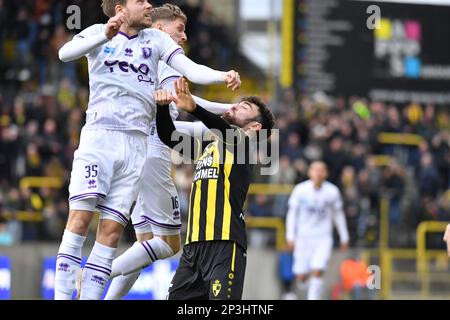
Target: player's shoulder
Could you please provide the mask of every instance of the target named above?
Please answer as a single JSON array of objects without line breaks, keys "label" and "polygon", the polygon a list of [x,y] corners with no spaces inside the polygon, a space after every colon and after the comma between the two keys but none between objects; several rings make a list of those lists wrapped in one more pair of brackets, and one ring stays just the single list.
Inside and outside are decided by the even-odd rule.
[{"label": "player's shoulder", "polygon": [[335,193],[339,193],[340,192],[338,187],[334,184],[328,181],[325,181],[324,184],[324,188],[329,192]]},{"label": "player's shoulder", "polygon": [[295,186],[293,192],[301,192],[301,191],[306,189],[311,188],[312,184],[312,182],[311,180],[307,180],[300,183]]},{"label": "player's shoulder", "polygon": [[105,30],[105,24],[99,23],[98,24],[94,24],[88,27],[83,30],[82,30],[80,34],[93,34],[101,32]]},{"label": "player's shoulder", "polygon": [[154,28],[148,28],[141,30],[141,32],[142,36],[146,38],[150,38],[157,41],[158,40],[165,40],[169,39],[171,40],[170,36],[166,33],[158,29]]}]

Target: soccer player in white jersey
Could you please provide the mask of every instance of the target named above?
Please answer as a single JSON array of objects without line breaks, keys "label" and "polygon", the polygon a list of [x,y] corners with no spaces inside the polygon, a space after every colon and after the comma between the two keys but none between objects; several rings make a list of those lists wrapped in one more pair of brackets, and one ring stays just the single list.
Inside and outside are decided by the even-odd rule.
[{"label": "soccer player in white jersey", "polygon": [[[57,257],[55,283],[55,299],[71,299],[80,268],[81,252],[94,211],[101,211],[96,241],[84,269],[81,284],[81,299],[99,300],[110,275],[112,263],[124,226],[128,223],[131,207],[137,196],[147,153],[147,138],[156,108],[153,97],[157,84],[158,63],[161,59],[185,76],[200,84],[224,82],[233,90],[240,86],[239,76],[235,71],[221,72],[196,64],[185,56],[183,50],[165,33],[155,29],[148,29],[151,25],[151,4],[146,0],[103,0],[102,6],[106,15],[111,17],[106,24],[96,24],[84,30],[60,49],[59,56],[62,61],[70,61],[86,56],[88,60],[90,79],[90,96],[85,125],[82,130],[79,147],[74,156],[69,192],[70,213]],[[163,241],[151,248],[157,256],[170,249]]]},{"label": "soccer player in white jersey", "polygon": [[[137,242],[123,254],[113,261],[111,276],[113,280],[105,297],[106,300],[115,300],[123,298],[129,291],[139,276],[142,267],[147,266],[158,260],[173,256],[180,250],[181,242],[180,230],[181,226],[178,198],[178,194],[171,176],[171,169],[170,150],[158,137],[155,120],[151,125],[147,156],[141,188],[136,205],[132,213],[131,218],[136,234]],[[151,16],[152,20],[152,26],[170,35],[173,40],[181,46],[188,40],[185,31],[187,18],[180,8],[171,4],[166,4],[152,10]],[[159,81],[162,89],[171,90],[175,95],[174,82],[183,76],[163,62],[160,62],[158,72]],[[229,110],[233,105],[211,102],[194,96],[196,103],[215,113],[221,114]],[[175,121],[176,128],[188,130],[192,134],[196,131],[203,134],[202,128],[197,129],[191,126],[199,125],[204,126],[200,123],[184,122]],[[155,256],[152,251],[154,244],[162,241],[168,246],[162,254]],[[173,121],[179,116],[176,107],[172,103],[170,113]]]},{"label": "soccer player in white jersey", "polygon": [[[289,250],[293,250],[293,269],[300,291],[307,289],[307,300],[320,300],[323,282],[322,277],[327,265],[333,246],[333,220],[339,233],[342,252],[347,250],[349,238],[340,192],[336,186],[326,180],[327,176],[327,167],[325,163],[320,161],[314,161],[309,168],[309,180],[299,184],[293,190],[288,203],[289,208],[286,221],[286,228],[287,246]],[[309,286],[306,284],[309,277]]]}]

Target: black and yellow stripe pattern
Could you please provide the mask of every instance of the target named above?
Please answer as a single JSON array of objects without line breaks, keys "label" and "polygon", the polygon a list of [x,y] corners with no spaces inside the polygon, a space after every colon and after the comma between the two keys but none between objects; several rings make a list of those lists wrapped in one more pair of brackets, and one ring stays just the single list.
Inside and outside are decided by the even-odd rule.
[{"label": "black and yellow stripe pattern", "polygon": [[234,241],[246,250],[246,238],[244,217],[242,210],[248,190],[251,169],[249,164],[237,164],[233,150],[225,146],[223,142],[215,141],[207,146],[198,160],[194,176],[190,197],[186,240],[186,244],[204,241]]}]

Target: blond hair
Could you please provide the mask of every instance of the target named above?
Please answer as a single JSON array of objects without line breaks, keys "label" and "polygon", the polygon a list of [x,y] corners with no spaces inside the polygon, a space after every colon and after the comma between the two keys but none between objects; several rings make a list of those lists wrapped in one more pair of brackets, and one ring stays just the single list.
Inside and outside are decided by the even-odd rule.
[{"label": "blond hair", "polygon": [[164,4],[163,6],[154,8],[151,13],[151,18],[153,23],[157,21],[162,20],[174,21],[177,19],[181,19],[186,25],[187,21],[187,17],[184,13],[178,6],[170,4]]}]

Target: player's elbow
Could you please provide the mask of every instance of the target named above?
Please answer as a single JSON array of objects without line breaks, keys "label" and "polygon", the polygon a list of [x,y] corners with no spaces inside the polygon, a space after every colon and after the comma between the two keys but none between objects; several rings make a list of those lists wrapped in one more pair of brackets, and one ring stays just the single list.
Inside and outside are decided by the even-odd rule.
[{"label": "player's elbow", "polygon": [[61,61],[64,62],[70,62],[72,60],[69,53],[69,50],[68,50],[66,45],[64,45],[58,52],[58,56]]}]

